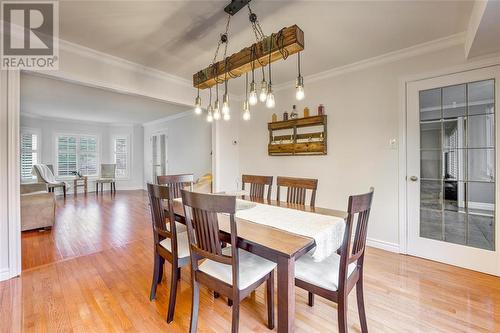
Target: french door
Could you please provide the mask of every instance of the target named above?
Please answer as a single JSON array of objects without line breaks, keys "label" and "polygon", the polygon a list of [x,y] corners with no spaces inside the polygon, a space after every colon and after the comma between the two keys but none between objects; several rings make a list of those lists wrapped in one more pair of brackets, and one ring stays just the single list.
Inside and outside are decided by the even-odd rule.
[{"label": "french door", "polygon": [[500,276],[500,262],[498,217],[500,192],[498,185],[500,160],[496,150],[500,141],[497,105],[500,95],[500,65],[486,68],[407,83],[407,182],[408,254]]}]

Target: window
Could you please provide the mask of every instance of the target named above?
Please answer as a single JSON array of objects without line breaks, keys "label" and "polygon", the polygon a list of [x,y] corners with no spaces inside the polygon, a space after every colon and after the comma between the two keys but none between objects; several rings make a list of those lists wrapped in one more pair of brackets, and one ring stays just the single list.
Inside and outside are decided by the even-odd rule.
[{"label": "window", "polygon": [[39,163],[40,135],[34,131],[25,129],[22,129],[21,132],[20,144],[21,148],[20,160],[21,174],[21,180],[28,181],[26,180],[31,180],[35,177],[32,174],[32,169],[34,165]]},{"label": "window", "polygon": [[98,141],[97,137],[93,136],[61,135],[57,137],[57,175],[62,177],[74,175],[78,170],[84,176],[98,176]]},{"label": "window", "polygon": [[129,176],[129,145],[127,137],[115,137],[113,143],[114,157],[114,161],[116,164],[116,178],[125,178]]}]

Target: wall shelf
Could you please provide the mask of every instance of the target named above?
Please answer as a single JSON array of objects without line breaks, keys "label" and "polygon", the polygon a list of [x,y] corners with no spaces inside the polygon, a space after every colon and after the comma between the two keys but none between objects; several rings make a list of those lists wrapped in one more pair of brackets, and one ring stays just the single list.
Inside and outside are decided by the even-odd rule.
[{"label": "wall shelf", "polygon": [[[327,155],[327,115],[322,115],[274,122],[268,123],[269,137],[268,150],[268,154],[272,156],[308,155]],[[298,129],[305,128],[316,127],[313,132],[298,133]],[[323,127],[318,131],[317,127]]]}]

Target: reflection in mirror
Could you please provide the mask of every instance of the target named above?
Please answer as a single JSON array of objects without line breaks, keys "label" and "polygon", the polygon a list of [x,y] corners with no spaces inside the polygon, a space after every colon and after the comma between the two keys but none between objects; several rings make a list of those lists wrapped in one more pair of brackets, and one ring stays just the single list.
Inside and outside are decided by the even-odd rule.
[{"label": "reflection in mirror", "polygon": [[484,81],[474,82],[468,84],[468,115],[474,115],[481,114],[494,113],[494,80],[488,80]]},{"label": "reflection in mirror", "polygon": [[454,118],[466,115],[466,87],[465,83],[460,85],[450,86],[442,89],[443,109],[443,118]]},{"label": "reflection in mirror", "polygon": [[420,129],[421,133],[420,137],[421,145],[421,149],[441,149],[441,122],[427,122],[421,124]]},{"label": "reflection in mirror", "polygon": [[468,149],[468,181],[478,181],[493,182],[495,177],[495,168],[494,149]]},{"label": "reflection in mirror", "polygon": [[468,124],[467,128],[468,134],[468,148],[494,148],[494,139],[495,135],[494,130],[495,126],[494,117],[493,113],[488,115],[480,115],[472,116],[468,117]]},{"label": "reflection in mirror", "polygon": [[436,89],[426,90],[424,91],[420,91],[419,95],[420,115],[420,121],[427,120],[436,120],[441,118],[441,87]]},{"label": "reflection in mirror", "polygon": [[441,150],[421,150],[421,179],[428,179],[441,180]]}]

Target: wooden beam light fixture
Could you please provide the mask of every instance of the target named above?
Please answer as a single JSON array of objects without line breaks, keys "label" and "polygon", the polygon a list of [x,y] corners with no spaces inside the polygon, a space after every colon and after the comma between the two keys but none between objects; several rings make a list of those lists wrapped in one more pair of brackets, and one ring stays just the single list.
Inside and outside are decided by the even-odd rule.
[{"label": "wooden beam light fixture", "polygon": [[[304,89],[303,78],[300,71],[300,53],[304,48],[304,32],[296,25],[289,26],[267,36],[263,32],[256,14],[252,12],[249,4],[250,0],[234,0],[223,9],[228,13],[226,28],[219,41],[211,64],[193,75],[193,85],[198,91],[195,101],[195,109],[197,114],[201,114],[201,100],[199,96],[199,90],[210,89],[215,86],[216,94],[215,99],[218,103],[218,85],[224,83],[225,88],[223,97],[224,119],[229,120],[228,81],[251,72],[250,95],[247,94],[243,107],[244,119],[249,119],[249,107],[257,103],[257,94],[255,80],[255,69],[262,68],[262,79],[259,99],[270,108],[274,107],[274,97],[272,90],[271,63],[280,60],[286,60],[291,54],[299,53],[298,59],[297,99],[304,99]],[[240,51],[228,56],[227,51],[229,40],[229,30],[231,17],[245,6],[248,7],[251,26],[254,33],[256,42]],[[222,45],[224,45],[224,53],[221,60],[217,61],[218,54]],[[265,69],[267,65],[269,83],[267,83]],[[218,108],[212,109],[211,101],[206,110],[215,110]]]}]

